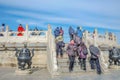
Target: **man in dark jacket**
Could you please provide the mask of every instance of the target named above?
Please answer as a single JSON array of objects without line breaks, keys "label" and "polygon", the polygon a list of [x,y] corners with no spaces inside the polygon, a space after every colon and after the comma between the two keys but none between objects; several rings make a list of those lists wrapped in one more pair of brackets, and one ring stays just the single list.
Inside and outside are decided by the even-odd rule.
[{"label": "man in dark jacket", "polygon": [[74,29],[70,26],[69,29],[70,40],[74,39],[73,38],[73,36],[75,33]]},{"label": "man in dark jacket", "polygon": [[98,48],[93,45],[90,45],[89,49],[91,54],[91,58],[90,63],[91,65],[91,69],[95,69],[95,65],[96,65],[97,73],[100,74],[101,74],[101,69],[99,61],[100,52]]}]

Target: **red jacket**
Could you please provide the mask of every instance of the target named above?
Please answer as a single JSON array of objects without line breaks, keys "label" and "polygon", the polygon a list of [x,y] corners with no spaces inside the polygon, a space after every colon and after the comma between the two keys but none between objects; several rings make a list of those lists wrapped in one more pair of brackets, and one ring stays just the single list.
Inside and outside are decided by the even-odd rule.
[{"label": "red jacket", "polygon": [[22,32],[25,31],[23,27],[21,26],[18,27],[18,32]]},{"label": "red jacket", "polygon": [[21,26],[18,27],[18,32],[20,32],[16,35],[21,36],[23,36],[22,32],[24,32],[25,31],[23,27]]}]

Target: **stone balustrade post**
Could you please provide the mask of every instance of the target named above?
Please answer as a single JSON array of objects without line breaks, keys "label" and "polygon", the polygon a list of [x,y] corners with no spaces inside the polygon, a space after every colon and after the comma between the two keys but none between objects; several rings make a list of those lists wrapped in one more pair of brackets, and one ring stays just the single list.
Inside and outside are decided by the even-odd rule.
[{"label": "stone balustrade post", "polygon": [[51,35],[51,27],[49,23],[48,26],[48,32],[47,37],[48,35],[47,40],[50,47],[50,43]]},{"label": "stone balustrade post", "polygon": [[87,45],[88,33],[88,32],[89,31],[85,30],[85,36],[84,34],[85,38],[85,42]]},{"label": "stone balustrade post", "polygon": [[105,41],[108,45],[109,41],[109,36],[107,31],[106,30],[105,37]]},{"label": "stone balustrade post", "polygon": [[114,33],[112,33],[112,39],[113,43],[115,39],[114,37]]},{"label": "stone balustrade post", "polygon": [[26,42],[28,42],[29,35],[28,34],[29,28],[28,24],[26,24],[26,28],[25,33]]},{"label": "stone balustrade post", "polygon": [[9,40],[8,41],[9,37],[8,33],[9,31],[9,26],[7,24],[5,34],[5,42],[6,44]]},{"label": "stone balustrade post", "polygon": [[94,45],[97,46],[97,45],[98,33],[97,29],[95,29],[94,32]]}]

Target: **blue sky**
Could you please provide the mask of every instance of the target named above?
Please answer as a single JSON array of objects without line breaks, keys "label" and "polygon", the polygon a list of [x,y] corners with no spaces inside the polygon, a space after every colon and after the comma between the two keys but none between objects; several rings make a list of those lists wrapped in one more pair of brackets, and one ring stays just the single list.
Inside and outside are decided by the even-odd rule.
[{"label": "blue sky", "polygon": [[[53,31],[56,26],[62,26],[65,31],[65,37],[69,37],[68,34],[68,27],[71,25],[76,28],[78,26],[83,26],[83,29],[87,29],[91,31],[93,31],[94,28],[98,28],[100,33],[102,33],[105,31],[109,31],[113,32],[117,35],[119,44],[120,42],[120,26],[120,4],[119,6],[120,0],[0,0],[0,22],[1,24],[4,23],[9,25],[11,30],[17,30],[17,28],[20,23],[24,25],[22,26],[25,26],[25,24],[29,24],[30,28],[33,28],[34,26],[38,26],[39,28],[46,29],[48,24],[51,24]],[[66,38],[65,41],[67,41]]]}]

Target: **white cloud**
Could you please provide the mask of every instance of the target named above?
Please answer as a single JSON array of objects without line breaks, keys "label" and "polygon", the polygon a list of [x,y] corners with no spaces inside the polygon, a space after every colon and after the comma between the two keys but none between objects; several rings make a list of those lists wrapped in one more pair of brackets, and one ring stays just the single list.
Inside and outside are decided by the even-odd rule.
[{"label": "white cloud", "polygon": [[[26,20],[31,24],[36,24],[37,21],[42,22],[42,24],[47,23],[45,22],[57,23],[61,23],[81,25],[94,26],[101,27],[105,27],[115,29],[120,29],[119,24],[120,26],[120,7],[119,3],[120,1],[116,0],[112,1],[114,0],[90,0],[92,1],[86,0],[52,0],[18,0],[0,0],[0,4],[6,5],[22,9],[27,10],[31,10],[31,12],[20,11],[16,9],[17,10],[9,10],[5,11],[9,14],[18,15],[25,17],[24,16],[28,17],[29,20]],[[54,14],[49,14],[37,13],[33,11],[46,11],[52,13]],[[31,18],[35,19],[33,20],[29,19]]]}]

